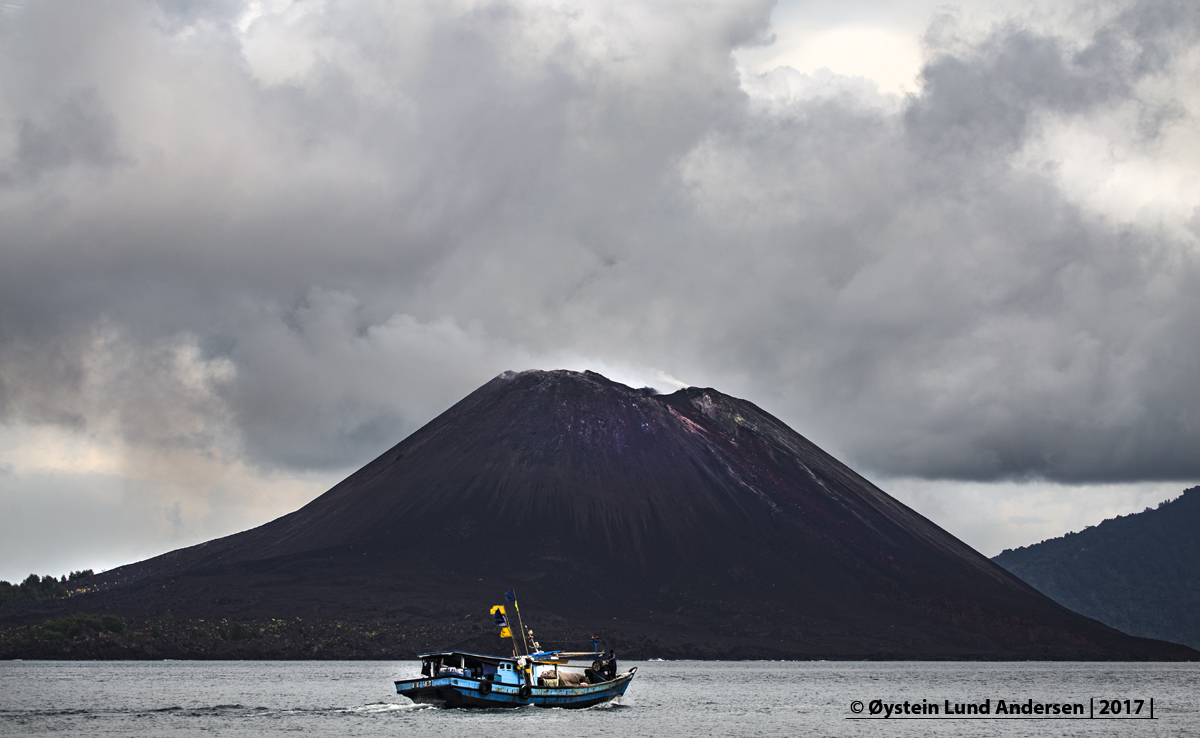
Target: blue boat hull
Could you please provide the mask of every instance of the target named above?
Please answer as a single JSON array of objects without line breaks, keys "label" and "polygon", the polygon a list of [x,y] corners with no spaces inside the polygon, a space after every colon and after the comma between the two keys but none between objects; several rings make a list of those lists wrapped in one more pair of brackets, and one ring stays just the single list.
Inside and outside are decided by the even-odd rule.
[{"label": "blue boat hull", "polygon": [[543,707],[584,708],[610,701],[624,693],[637,670],[636,668],[611,680],[594,685],[574,687],[527,687],[527,696],[521,696],[521,686],[497,683],[466,677],[451,676],[395,681],[397,692],[417,703],[434,704],[452,708],[463,707],[497,708],[533,705]]}]

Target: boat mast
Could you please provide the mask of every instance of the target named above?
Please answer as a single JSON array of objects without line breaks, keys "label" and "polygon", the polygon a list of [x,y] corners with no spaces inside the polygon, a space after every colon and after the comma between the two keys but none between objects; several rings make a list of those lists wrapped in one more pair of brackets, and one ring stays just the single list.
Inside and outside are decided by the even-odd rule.
[{"label": "boat mast", "polygon": [[514,589],[510,589],[504,594],[507,600],[512,602],[518,619],[518,627],[522,635],[521,642],[526,656],[529,655],[528,645],[526,643],[526,633],[520,616],[519,607]]},{"label": "boat mast", "polygon": [[511,625],[507,618],[505,607],[504,605],[496,605],[490,610],[497,625],[501,627],[500,634],[500,638],[509,637],[513,640],[513,654],[514,658],[520,655],[518,651],[516,638],[512,631]]}]

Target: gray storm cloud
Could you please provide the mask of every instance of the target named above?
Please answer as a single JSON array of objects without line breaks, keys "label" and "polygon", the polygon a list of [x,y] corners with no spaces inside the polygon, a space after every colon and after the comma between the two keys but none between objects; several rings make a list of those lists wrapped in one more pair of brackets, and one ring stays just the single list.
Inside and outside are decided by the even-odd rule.
[{"label": "gray storm cloud", "polygon": [[1144,2],[1121,6],[1087,28],[1049,28],[1015,20],[981,31],[940,17],[930,28],[920,90],[905,98],[879,94],[862,80],[779,71],[739,76],[732,52],[770,41],[770,3],[127,3],[28,2],[0,16],[0,413],[11,428],[53,425],[111,433],[138,447],[210,448],[261,469],[340,470],[365,461],[501,370],[588,360],[653,370],[750,398],[861,467],[883,474],[974,480],[1041,478],[1066,482],[1183,479],[1200,477],[1200,218],[1121,218],[1088,206],[1065,185],[1053,158],[1033,156],[1049,130],[1098,121],[1120,146],[1158,158],[1172,132],[1196,127],[1195,63],[1200,15],[1194,3]]}]

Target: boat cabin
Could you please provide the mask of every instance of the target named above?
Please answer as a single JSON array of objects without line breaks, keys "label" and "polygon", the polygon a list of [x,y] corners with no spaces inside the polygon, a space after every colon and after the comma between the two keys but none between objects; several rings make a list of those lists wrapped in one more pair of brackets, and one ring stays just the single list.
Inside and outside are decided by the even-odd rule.
[{"label": "boat cabin", "polygon": [[422,654],[418,655],[422,662],[421,674],[426,677],[453,676],[468,677],[491,681],[495,683],[517,685],[526,683],[515,659],[507,659],[471,653],[454,651]]},{"label": "boat cabin", "polygon": [[[602,680],[582,667],[567,667],[569,658],[588,657],[603,657],[600,653],[587,653],[539,652],[527,656],[508,658],[456,651],[444,651],[419,654],[422,664],[421,675],[428,678],[447,677],[462,677],[490,681],[497,684],[518,685],[559,684],[560,676],[565,683],[587,684],[589,677],[595,683]],[[569,671],[575,678],[568,676]]]}]

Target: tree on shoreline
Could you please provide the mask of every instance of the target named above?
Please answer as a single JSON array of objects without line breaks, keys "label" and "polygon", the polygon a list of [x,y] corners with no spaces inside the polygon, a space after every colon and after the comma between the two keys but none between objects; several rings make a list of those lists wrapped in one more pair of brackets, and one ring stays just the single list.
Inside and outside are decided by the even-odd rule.
[{"label": "tree on shoreline", "polygon": [[51,599],[69,597],[72,589],[76,588],[94,575],[93,569],[73,571],[59,579],[51,575],[39,576],[31,573],[24,581],[16,585],[0,579],[0,606],[23,603],[33,603]]}]

